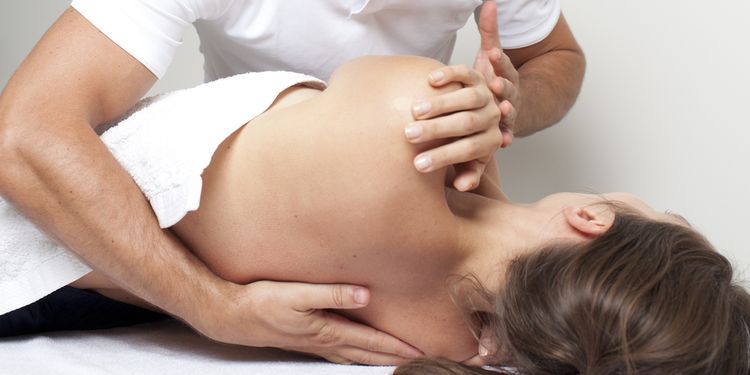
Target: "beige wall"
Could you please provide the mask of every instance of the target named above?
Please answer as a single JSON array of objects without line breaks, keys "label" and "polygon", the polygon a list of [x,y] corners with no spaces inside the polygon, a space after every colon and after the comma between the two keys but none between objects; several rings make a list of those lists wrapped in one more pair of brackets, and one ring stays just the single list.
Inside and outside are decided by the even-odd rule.
[{"label": "beige wall", "polygon": [[[563,3],[564,11],[588,57],[588,69],[583,91],[575,108],[563,122],[552,129],[516,142],[510,150],[500,152],[498,156],[508,194],[517,200],[529,202],[553,191],[570,190],[594,192],[627,191],[637,194],[658,209],[669,209],[685,216],[743,269],[750,266],[750,250],[742,234],[750,224],[750,124],[745,113],[750,101],[750,53],[748,49],[750,2],[719,0],[706,9],[706,2],[677,0],[616,2],[591,0],[568,0]],[[0,88],[48,26],[68,5],[67,1],[11,0],[0,2]],[[202,80],[202,59],[197,52],[197,39],[192,29],[167,75],[152,92],[192,86]],[[461,32],[454,57],[455,62],[470,64],[478,41],[471,21]]]}]

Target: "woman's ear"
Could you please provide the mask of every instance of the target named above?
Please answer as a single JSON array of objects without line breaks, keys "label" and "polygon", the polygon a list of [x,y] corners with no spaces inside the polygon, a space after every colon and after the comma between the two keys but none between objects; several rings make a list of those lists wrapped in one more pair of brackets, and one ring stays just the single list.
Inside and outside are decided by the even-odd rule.
[{"label": "woman's ear", "polygon": [[563,213],[568,225],[588,237],[598,237],[607,231],[611,226],[614,220],[614,213],[609,207],[595,206],[580,207],[572,206],[567,206],[563,208]]}]

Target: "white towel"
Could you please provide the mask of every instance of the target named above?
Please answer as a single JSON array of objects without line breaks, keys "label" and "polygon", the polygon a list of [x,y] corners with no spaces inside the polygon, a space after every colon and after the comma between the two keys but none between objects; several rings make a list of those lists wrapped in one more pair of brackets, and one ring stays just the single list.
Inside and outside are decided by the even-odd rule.
[{"label": "white towel", "polygon": [[[133,178],[148,199],[162,227],[166,228],[176,223],[188,212],[198,208],[202,185],[201,175],[219,144],[240,127],[265,111],[285,88],[300,84],[323,88],[325,83],[313,77],[292,72],[264,72],[243,74],[218,80],[189,89],[177,91],[142,101],[120,122],[106,131],[101,138],[119,162]],[[0,198],[0,315],[31,303],[92,271],[81,259],[43,234]]]}]

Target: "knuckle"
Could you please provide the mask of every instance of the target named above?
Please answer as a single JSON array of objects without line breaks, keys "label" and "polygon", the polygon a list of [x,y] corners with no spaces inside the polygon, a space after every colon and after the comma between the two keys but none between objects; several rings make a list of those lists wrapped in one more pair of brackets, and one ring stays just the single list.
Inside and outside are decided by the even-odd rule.
[{"label": "knuckle", "polygon": [[345,295],[344,288],[340,286],[335,286],[337,287],[332,288],[331,292],[332,294],[332,299],[334,306],[339,307],[340,307],[344,306],[345,302],[344,301]]},{"label": "knuckle", "polygon": [[451,156],[450,151],[446,150],[445,151],[445,147],[441,147],[435,150],[431,156],[432,160],[432,168],[437,169],[441,168],[446,165],[450,164]]},{"label": "knuckle", "polygon": [[486,86],[482,86],[481,85],[482,89],[480,93],[481,105],[485,106],[491,103],[494,104],[494,93]]},{"label": "knuckle", "polygon": [[502,138],[502,133],[503,127],[507,126],[504,122],[500,122],[502,123],[499,123],[499,126],[495,126],[490,129],[491,131],[491,135],[495,138],[503,139]]},{"label": "knuckle", "polygon": [[479,84],[481,83],[485,83],[486,81],[485,76],[481,73],[475,69],[471,69],[468,73],[471,79],[472,79]]},{"label": "knuckle", "polygon": [[339,338],[337,333],[334,327],[329,324],[324,323],[320,328],[315,336],[315,341],[318,345],[326,347],[334,346],[339,343]]},{"label": "knuckle", "polygon": [[468,90],[467,94],[467,99],[470,104],[470,105],[476,107],[483,103],[482,96],[478,90],[470,89],[472,90]]},{"label": "knuckle", "polygon": [[366,350],[369,352],[380,352],[383,347],[385,347],[385,343],[383,335],[379,334],[372,338],[368,341]]},{"label": "knuckle", "polygon": [[466,159],[468,159],[472,158],[479,153],[481,149],[481,145],[478,140],[473,137],[474,138],[469,138],[467,141],[467,147],[466,145],[465,155]]},{"label": "knuckle", "polygon": [[505,52],[502,52],[497,55],[497,62],[500,64],[505,64],[508,60],[509,62],[509,58]]},{"label": "knuckle", "polygon": [[459,75],[464,76],[468,75],[469,70],[468,66],[464,65],[465,64],[460,64],[455,67],[456,73]]},{"label": "knuckle", "polygon": [[501,112],[497,106],[493,106],[492,113],[491,111],[490,118],[491,122],[496,125],[497,124],[501,121],[502,117],[502,113]]},{"label": "knuckle", "polygon": [[476,131],[479,127],[479,121],[477,115],[470,112],[466,112],[462,121],[463,127],[464,132],[468,134]]},{"label": "knuckle", "polygon": [[492,142],[492,146],[495,150],[501,147],[503,143],[503,136],[501,130],[500,132],[498,127],[498,131],[494,133],[497,135],[493,138]]},{"label": "knuckle", "polygon": [[506,80],[502,79],[498,79],[500,80],[497,80],[497,93],[500,95],[505,96],[507,92],[507,87]]},{"label": "knuckle", "polygon": [[434,119],[430,120],[421,120],[421,134],[419,138],[422,141],[427,141],[433,139],[436,132],[436,127],[439,119]]},{"label": "knuckle", "polygon": [[444,98],[442,96],[438,96],[431,99],[430,99],[432,106],[431,113],[440,113],[445,108],[448,101]]},{"label": "knuckle", "polygon": [[509,119],[510,117],[510,121],[514,123],[516,118],[517,118],[518,113],[515,107],[511,107],[510,114]]}]

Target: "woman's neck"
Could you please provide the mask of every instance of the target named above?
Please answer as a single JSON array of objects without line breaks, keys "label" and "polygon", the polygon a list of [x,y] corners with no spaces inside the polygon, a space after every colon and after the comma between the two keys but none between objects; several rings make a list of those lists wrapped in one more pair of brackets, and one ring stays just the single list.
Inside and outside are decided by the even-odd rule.
[{"label": "woman's neck", "polygon": [[489,198],[477,194],[460,192],[446,187],[446,197],[449,205],[459,224],[461,250],[466,254],[465,261],[457,266],[456,273],[463,275],[473,274],[487,287],[493,289],[502,278],[506,265],[516,257],[543,245],[545,240],[544,222],[548,221],[548,216],[535,211],[528,206]]}]

